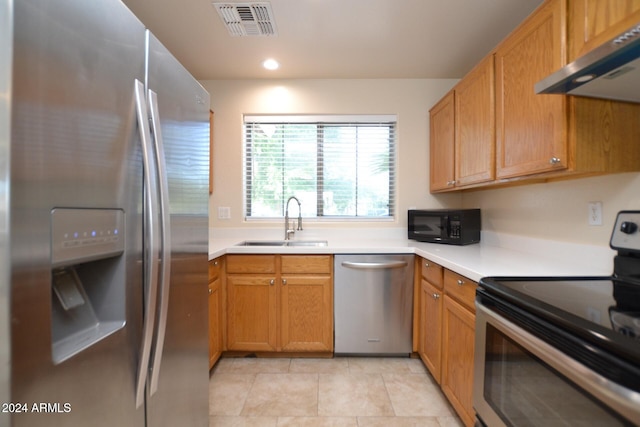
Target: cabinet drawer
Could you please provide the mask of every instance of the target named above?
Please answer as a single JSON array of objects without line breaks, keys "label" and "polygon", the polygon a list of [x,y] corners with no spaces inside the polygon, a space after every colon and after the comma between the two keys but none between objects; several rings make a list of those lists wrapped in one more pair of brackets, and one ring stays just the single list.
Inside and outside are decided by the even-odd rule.
[{"label": "cabinet drawer", "polygon": [[431,284],[437,288],[442,289],[443,285],[443,267],[427,259],[421,258],[421,273],[423,278]]},{"label": "cabinet drawer", "polygon": [[226,267],[227,273],[270,273],[275,274],[276,269],[275,256],[273,255],[228,255],[226,261]]},{"label": "cabinet drawer", "polygon": [[216,259],[209,261],[208,268],[208,272],[209,282],[211,282],[217,278],[220,274],[221,266],[221,262],[220,258],[216,258]]},{"label": "cabinet drawer", "polygon": [[469,279],[453,272],[445,269],[444,274],[444,289],[446,293],[474,312],[475,312],[474,302],[477,284]]},{"label": "cabinet drawer", "polygon": [[283,255],[281,259],[281,270],[283,274],[298,273],[331,274],[332,269],[332,257],[329,255]]}]

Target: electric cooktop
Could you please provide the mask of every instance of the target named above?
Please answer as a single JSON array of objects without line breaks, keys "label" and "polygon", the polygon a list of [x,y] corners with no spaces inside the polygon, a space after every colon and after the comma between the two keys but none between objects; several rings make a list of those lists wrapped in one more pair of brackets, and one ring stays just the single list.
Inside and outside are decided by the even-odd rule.
[{"label": "electric cooktop", "polygon": [[611,238],[610,245],[619,252],[614,260],[614,273],[607,277],[492,277],[484,278],[480,281],[479,294],[494,295],[546,320],[552,324],[571,332],[634,363],[640,360],[640,211],[622,211],[618,215]]}]

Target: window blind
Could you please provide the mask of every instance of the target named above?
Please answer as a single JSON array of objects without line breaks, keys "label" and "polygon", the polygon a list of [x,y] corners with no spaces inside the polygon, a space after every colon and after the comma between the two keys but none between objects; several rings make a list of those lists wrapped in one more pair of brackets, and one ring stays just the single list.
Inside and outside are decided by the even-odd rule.
[{"label": "window blind", "polygon": [[[246,218],[269,218],[282,217],[286,211],[285,203],[290,196],[295,196],[302,202],[302,216],[321,218],[393,218],[395,202],[396,116],[244,116],[244,152],[245,212]],[[293,214],[297,214],[297,208],[292,208]]]}]

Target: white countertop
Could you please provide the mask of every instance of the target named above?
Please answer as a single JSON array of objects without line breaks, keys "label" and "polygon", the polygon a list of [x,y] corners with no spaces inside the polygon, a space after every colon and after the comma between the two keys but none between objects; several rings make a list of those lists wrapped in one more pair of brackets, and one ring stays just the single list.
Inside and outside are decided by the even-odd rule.
[{"label": "white countertop", "polygon": [[329,245],[321,247],[235,246],[245,240],[281,240],[281,237],[273,237],[273,230],[252,230],[249,238],[246,231],[235,229],[210,229],[209,260],[228,253],[279,254],[345,254],[368,253],[405,253],[416,254],[475,281],[486,276],[607,276],[612,274],[614,251],[607,246],[584,245],[489,232],[482,232],[482,242],[466,246],[458,246],[417,242],[403,238],[404,230],[380,228],[382,229],[342,229],[305,232],[298,232],[296,238],[300,240],[327,240]]}]

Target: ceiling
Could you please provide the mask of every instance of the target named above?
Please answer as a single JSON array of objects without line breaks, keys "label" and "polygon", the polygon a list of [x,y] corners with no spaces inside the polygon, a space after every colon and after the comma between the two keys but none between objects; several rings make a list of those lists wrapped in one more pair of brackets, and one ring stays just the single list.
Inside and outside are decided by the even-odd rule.
[{"label": "ceiling", "polygon": [[[541,0],[269,0],[278,34],[273,36],[231,37],[210,0],[122,0],[198,80],[274,78],[294,79],[365,78],[461,78],[543,1]],[[274,72],[263,69],[261,63],[268,58],[279,60],[280,68]]]}]

